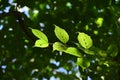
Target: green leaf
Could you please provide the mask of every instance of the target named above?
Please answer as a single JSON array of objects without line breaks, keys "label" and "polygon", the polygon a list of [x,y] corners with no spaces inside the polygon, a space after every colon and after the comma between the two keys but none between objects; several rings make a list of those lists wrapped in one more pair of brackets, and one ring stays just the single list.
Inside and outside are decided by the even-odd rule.
[{"label": "green leaf", "polygon": [[78,48],[82,50],[84,50],[84,48],[80,45],[82,44],[76,43],[75,44],[77,47]]},{"label": "green leaf", "polygon": [[47,42],[48,42],[48,38],[47,37],[42,31],[35,29],[31,29],[33,34],[38,38],[43,40]]},{"label": "green leaf", "polygon": [[103,57],[107,57],[107,53],[105,51],[101,50],[100,51],[99,49],[98,54]]},{"label": "green leaf", "polygon": [[82,58],[77,58],[77,63],[76,64],[80,66],[84,72],[84,69],[88,68],[90,65],[90,60],[89,60]]},{"label": "green leaf", "polygon": [[67,48],[65,45],[59,42],[55,42],[53,45],[53,51],[57,50],[58,51],[65,51]]},{"label": "green leaf", "polygon": [[95,53],[95,52],[91,50],[86,49],[83,51],[87,54],[94,55]]},{"label": "green leaf", "polygon": [[107,49],[108,55],[109,53],[111,57],[116,57],[118,53],[118,47],[114,44],[113,44],[109,45],[109,47]]},{"label": "green leaf", "polygon": [[90,36],[84,33],[80,32],[78,35],[78,40],[82,47],[86,49],[89,49],[93,44],[92,40]]},{"label": "green leaf", "polygon": [[68,42],[69,38],[69,36],[67,32],[63,29],[55,25],[55,30],[54,31],[56,36],[61,42],[66,43]]},{"label": "green leaf", "polygon": [[91,49],[93,46],[89,49],[84,49],[79,43],[75,43],[77,47],[83,51],[87,54],[94,55],[95,54],[94,50],[91,50]]},{"label": "green leaf", "polygon": [[101,27],[103,22],[103,18],[99,17],[96,22],[96,23],[98,26],[99,29]]},{"label": "green leaf", "polygon": [[36,40],[34,47],[38,47],[43,48],[48,47],[49,43],[48,44],[45,40],[41,39],[37,39],[39,40]]},{"label": "green leaf", "polygon": [[64,51],[67,53],[78,57],[82,57],[82,55],[77,48],[73,47],[68,47],[67,50]]}]

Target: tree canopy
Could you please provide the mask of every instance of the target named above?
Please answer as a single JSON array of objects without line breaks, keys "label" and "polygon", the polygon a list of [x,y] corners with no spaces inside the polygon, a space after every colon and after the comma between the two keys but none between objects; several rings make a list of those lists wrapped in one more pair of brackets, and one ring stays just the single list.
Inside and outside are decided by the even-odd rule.
[{"label": "tree canopy", "polygon": [[120,0],[63,0],[0,0],[0,80],[58,80],[120,80],[120,22]]}]

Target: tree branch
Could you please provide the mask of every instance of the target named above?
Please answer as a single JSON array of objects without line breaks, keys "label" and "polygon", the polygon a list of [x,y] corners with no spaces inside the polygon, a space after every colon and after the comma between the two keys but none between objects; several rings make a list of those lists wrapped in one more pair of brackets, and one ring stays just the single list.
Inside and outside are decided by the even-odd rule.
[{"label": "tree branch", "polygon": [[28,30],[28,27],[27,29],[24,23],[23,16],[22,18],[22,13],[16,11],[12,11],[8,13],[2,12],[4,13],[0,13],[0,18],[3,18],[7,16],[13,16],[17,19],[15,20],[18,20],[19,25],[21,29],[29,39],[32,43],[35,41],[34,37],[32,36]]}]

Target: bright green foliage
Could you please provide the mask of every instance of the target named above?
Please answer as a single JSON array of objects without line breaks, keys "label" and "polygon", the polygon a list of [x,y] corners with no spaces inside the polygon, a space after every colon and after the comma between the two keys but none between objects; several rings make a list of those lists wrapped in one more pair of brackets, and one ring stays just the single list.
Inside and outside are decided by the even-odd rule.
[{"label": "bright green foliage", "polygon": [[82,44],[76,43],[75,44],[77,47],[78,48],[82,50],[84,50],[84,48],[80,45]]},{"label": "bright green foliage", "polygon": [[63,51],[65,52],[72,55],[79,57],[82,57],[82,55],[78,49],[74,47],[68,47],[67,50]]},{"label": "bright green foliage", "polygon": [[53,45],[53,51],[55,51],[55,50],[64,52],[77,57],[82,57],[82,55],[78,49],[74,47],[67,47],[63,44],[59,42],[55,42]]},{"label": "bright green foliage", "polygon": [[84,72],[84,68],[85,69],[90,66],[90,61],[84,58],[77,58],[77,63],[76,64],[80,66]]},{"label": "bright green foliage", "polygon": [[94,55],[95,53],[95,52],[91,50],[86,49],[83,51],[87,54]]},{"label": "bright green foliage", "polygon": [[78,37],[77,37],[79,42],[83,48],[88,49],[93,45],[93,43],[91,37],[86,34],[82,32],[79,32]]},{"label": "bright green foliage", "polygon": [[49,43],[48,44],[45,40],[41,39],[37,39],[39,40],[36,40],[34,47],[38,47],[43,48],[48,47]]},{"label": "bright green foliage", "polygon": [[42,32],[39,30],[35,29],[31,29],[33,34],[38,38],[42,40],[44,40],[44,42],[48,43],[48,39],[46,35]]},{"label": "bright green foliage", "polygon": [[43,48],[48,47],[48,45],[49,45],[47,36],[42,32],[39,30],[35,29],[31,29],[33,34],[38,38],[40,39],[38,40],[36,40],[34,47],[38,47]]},{"label": "bright green foliage", "polygon": [[98,18],[96,22],[96,23],[98,26],[99,29],[102,25],[103,23],[103,18]]},{"label": "bright green foliage", "polygon": [[55,42],[54,44],[53,42],[53,51],[57,50],[58,51],[63,51],[64,52],[67,48],[65,45],[59,42]]},{"label": "bright green foliage", "polygon": [[75,43],[77,47],[83,51],[87,54],[94,55],[95,53],[93,47],[92,47],[89,49],[84,49],[79,43]]},{"label": "bright green foliage", "polygon": [[63,29],[55,25],[55,30],[54,31],[56,36],[61,42],[66,43],[68,42],[69,38],[69,36],[67,32]]}]

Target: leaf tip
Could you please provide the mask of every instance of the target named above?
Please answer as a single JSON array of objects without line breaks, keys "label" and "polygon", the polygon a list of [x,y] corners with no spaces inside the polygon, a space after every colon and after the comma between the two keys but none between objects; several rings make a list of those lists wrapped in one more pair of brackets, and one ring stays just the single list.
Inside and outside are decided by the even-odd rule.
[{"label": "leaf tip", "polygon": [[56,27],[58,26],[56,24],[52,24]]},{"label": "leaf tip", "polygon": [[32,30],[31,26],[30,28],[29,26],[28,29]]},{"label": "leaf tip", "polygon": [[77,31],[76,34],[77,34],[81,33]]}]

